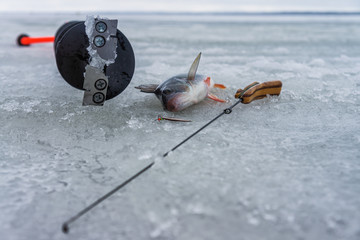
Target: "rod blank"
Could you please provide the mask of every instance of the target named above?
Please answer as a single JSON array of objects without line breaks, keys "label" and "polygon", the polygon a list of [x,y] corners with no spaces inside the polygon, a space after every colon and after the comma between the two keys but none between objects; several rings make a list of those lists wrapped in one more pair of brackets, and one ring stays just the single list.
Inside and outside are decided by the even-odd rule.
[{"label": "rod blank", "polygon": [[133,180],[153,166],[155,162],[153,161],[134,175],[125,181],[109,192],[97,200],[81,211],[76,215],[71,218],[65,222],[64,222],[62,226],[62,230],[64,233],[68,233],[69,231],[69,225],[76,220],[89,211],[100,203],[106,199]]}]

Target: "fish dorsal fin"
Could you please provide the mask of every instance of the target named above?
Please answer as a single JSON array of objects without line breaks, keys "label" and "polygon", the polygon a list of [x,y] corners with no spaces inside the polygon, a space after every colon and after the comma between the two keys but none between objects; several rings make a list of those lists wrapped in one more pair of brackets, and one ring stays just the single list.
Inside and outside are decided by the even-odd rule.
[{"label": "fish dorsal fin", "polygon": [[190,68],[187,79],[190,80],[194,80],[196,75],[197,69],[200,61],[201,55],[201,51],[195,59]]}]

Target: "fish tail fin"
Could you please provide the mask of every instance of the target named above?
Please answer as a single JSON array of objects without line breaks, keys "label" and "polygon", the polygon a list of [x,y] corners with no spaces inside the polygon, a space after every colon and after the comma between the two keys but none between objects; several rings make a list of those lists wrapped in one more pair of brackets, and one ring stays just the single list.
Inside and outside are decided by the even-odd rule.
[{"label": "fish tail fin", "polygon": [[227,87],[222,84],[214,84],[214,88],[225,89],[227,89],[225,88]]},{"label": "fish tail fin", "polygon": [[150,93],[154,93],[155,91],[158,86],[157,84],[143,84],[145,85],[141,85],[134,88],[139,89],[141,90],[141,92]]},{"label": "fish tail fin", "polygon": [[219,98],[215,95],[211,93],[208,93],[207,97],[215,101],[221,102],[223,103],[227,102],[224,100]]}]

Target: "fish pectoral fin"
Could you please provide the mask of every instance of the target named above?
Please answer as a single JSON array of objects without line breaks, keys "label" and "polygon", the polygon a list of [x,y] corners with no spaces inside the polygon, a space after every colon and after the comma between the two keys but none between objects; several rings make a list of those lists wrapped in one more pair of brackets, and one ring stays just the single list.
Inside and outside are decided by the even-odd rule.
[{"label": "fish pectoral fin", "polygon": [[222,84],[214,84],[214,87],[216,88],[223,89],[227,89],[225,88],[227,87]]},{"label": "fish pectoral fin", "polygon": [[215,101],[222,102],[223,103],[227,101],[224,100],[219,98],[215,95],[211,93],[208,93],[207,97]]},{"label": "fish pectoral fin", "polygon": [[145,85],[141,85],[134,88],[139,89],[141,90],[141,92],[150,93],[154,93],[155,91],[158,86],[157,84],[143,84]]},{"label": "fish pectoral fin", "polygon": [[198,67],[200,60],[201,56],[201,52],[200,52],[192,64],[188,73],[187,79],[190,80],[194,80],[195,78]]}]

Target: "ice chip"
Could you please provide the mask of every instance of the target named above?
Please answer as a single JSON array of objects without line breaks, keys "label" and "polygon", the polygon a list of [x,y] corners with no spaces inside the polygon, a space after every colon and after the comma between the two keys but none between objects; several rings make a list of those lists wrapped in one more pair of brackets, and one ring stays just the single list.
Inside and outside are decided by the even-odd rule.
[{"label": "ice chip", "polygon": [[91,36],[93,32],[94,28],[95,20],[96,16],[89,16],[89,14],[86,18],[86,20],[84,24],[85,24],[85,31],[88,36]]},{"label": "ice chip", "polygon": [[[88,52],[90,56],[90,62],[89,64],[94,67],[96,67],[100,69],[103,69],[105,65],[108,66],[113,63],[114,63],[117,56],[116,53],[116,47],[114,51],[115,55],[114,59],[111,59],[107,60],[100,57],[97,51],[97,50],[92,47],[92,43],[93,39],[92,36],[95,26],[95,19],[101,17],[97,16],[87,16],[85,23],[85,31],[88,37],[89,41],[89,45],[87,49]],[[110,39],[110,35],[107,39],[108,40]]]}]

